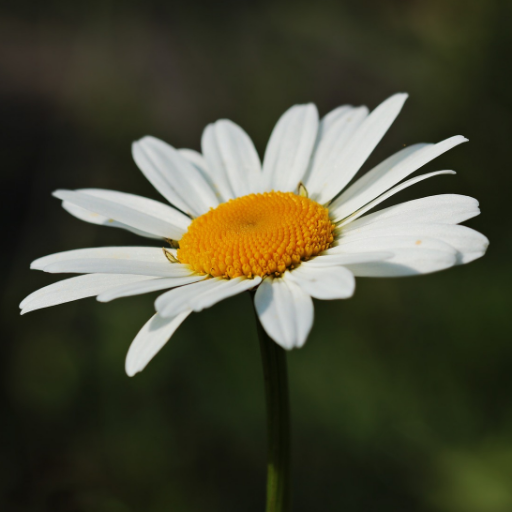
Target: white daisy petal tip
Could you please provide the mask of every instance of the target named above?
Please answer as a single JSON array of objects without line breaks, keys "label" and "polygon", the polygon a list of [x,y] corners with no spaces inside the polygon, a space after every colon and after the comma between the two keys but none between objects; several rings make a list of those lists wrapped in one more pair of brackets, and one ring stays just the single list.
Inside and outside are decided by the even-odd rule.
[{"label": "white daisy petal tip", "polygon": [[394,119],[401,110],[406,101],[409,97],[409,94],[405,92],[400,92],[392,95],[380,103],[372,112],[379,110],[390,109],[389,115]]},{"label": "white daisy petal tip", "polygon": [[36,290],[27,296],[20,304],[21,314],[25,314],[32,311],[66,303],[89,297],[92,297],[123,286],[147,285],[151,282],[154,282],[154,278],[145,276],[121,274],[87,274],[79,276],[65,279]]},{"label": "white daisy petal tip", "polygon": [[144,137],[136,140],[131,143],[131,151],[132,157],[135,162],[137,162],[137,160],[140,156],[141,151],[140,144]]},{"label": "white daisy petal tip", "polygon": [[191,311],[189,310],[181,313],[170,319],[164,318],[156,314],[145,324],[136,336],[129,348],[125,362],[125,370],[127,375],[131,377],[142,371],[158,352],[161,350],[184,320],[188,317]]},{"label": "white daisy petal tip", "polygon": [[382,103],[388,102],[386,101],[391,101],[395,102],[400,103],[403,105],[408,98],[409,98],[409,94],[406,92],[399,92],[401,93],[396,93],[391,96],[386,100]]},{"label": "white daisy petal tip", "polygon": [[52,192],[52,196],[58,198],[56,199],[65,200],[61,198],[63,192],[67,192],[69,190],[63,189],[58,189]]},{"label": "white daisy petal tip", "polygon": [[158,138],[151,135],[145,135],[136,140],[132,143],[132,147],[135,146],[140,147],[144,144],[147,143],[151,144],[152,143],[157,143],[157,144],[161,141]]},{"label": "white daisy petal tip", "polygon": [[314,310],[312,299],[301,287],[291,280],[283,277],[276,278],[266,277],[257,289],[254,300],[256,311],[263,328],[274,341],[284,349],[289,350],[300,348],[305,344],[313,324]]},{"label": "white daisy petal tip", "polygon": [[39,266],[38,261],[39,260],[35,260],[30,264],[29,268],[32,270],[39,270],[44,271],[44,269],[43,268]]}]

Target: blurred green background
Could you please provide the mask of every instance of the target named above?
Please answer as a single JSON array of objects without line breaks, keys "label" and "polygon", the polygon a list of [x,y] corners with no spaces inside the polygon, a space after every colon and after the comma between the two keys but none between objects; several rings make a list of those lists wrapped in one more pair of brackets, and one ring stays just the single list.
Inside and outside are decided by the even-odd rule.
[{"label": "blurred green background", "polygon": [[24,296],[59,277],[28,270],[32,259],[50,253],[89,246],[147,244],[129,233],[82,223],[66,213],[50,193],[57,188],[101,187],[160,198],[131,161],[130,143],[149,133],[178,146],[198,149],[203,126],[224,116],[244,126],[261,152],[280,113],[295,103],[314,101],[322,114],[343,103],[366,104],[372,108],[394,92],[407,91],[411,95],[404,110],[364,169],[409,143],[438,141],[460,133],[471,142],[444,155],[424,170],[455,169],[459,174],[427,181],[396,195],[394,202],[440,193],[458,193],[478,197],[484,214],[468,223],[491,238],[489,254],[475,263],[430,276],[389,280],[360,279],[353,300],[316,303],[316,323],[304,349],[289,354],[293,427],[294,511],[395,512],[512,512],[512,340],[510,323],[511,255],[510,216],[512,115],[511,84],[512,3],[502,0],[253,2],[59,1],[3,3],[0,24],[1,205],[2,210],[1,373],[0,510],[11,512],[161,512],[256,512],[264,510],[265,464],[265,416],[259,352],[249,296],[236,297],[190,318],[143,373],[131,379],[124,374],[124,358],[131,340],[153,311],[153,295],[101,304],[88,299],[18,317],[18,304]]}]

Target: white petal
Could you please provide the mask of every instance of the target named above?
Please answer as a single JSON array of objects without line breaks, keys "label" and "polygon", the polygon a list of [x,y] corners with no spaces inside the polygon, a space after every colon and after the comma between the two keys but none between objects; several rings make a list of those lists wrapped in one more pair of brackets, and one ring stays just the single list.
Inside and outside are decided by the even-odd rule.
[{"label": "white petal", "polygon": [[281,116],[273,130],[264,157],[263,170],[265,190],[295,191],[307,170],[316,138],[318,126],[318,113],[316,107],[312,104],[293,106]]},{"label": "white petal", "polygon": [[161,316],[167,317],[171,317],[185,310],[192,310],[197,312],[212,306],[218,302],[252,288],[256,286],[261,282],[261,278],[257,276],[253,279],[247,279],[243,277],[239,277],[232,279],[215,278],[206,280],[186,286],[182,288],[171,290],[158,297],[155,303],[155,308]]},{"label": "white petal", "polygon": [[260,160],[252,141],[243,129],[229,120],[219,120],[205,129],[203,140],[203,152],[209,169],[212,169],[212,176],[223,176],[229,185],[230,196],[224,199],[234,198],[261,191],[262,172]]},{"label": "white petal", "polygon": [[329,114],[320,122],[316,144],[308,172],[305,177],[304,182],[312,199],[322,201],[323,188],[328,189],[332,174],[343,174],[345,170],[345,163],[343,159],[343,153],[347,144],[368,115],[368,109],[364,107],[353,108],[349,107],[342,107]]},{"label": "white petal", "polygon": [[221,203],[225,201],[220,192],[213,179],[214,178],[213,174],[209,168],[207,163],[203,155],[197,151],[191,149],[183,148],[178,150],[178,152],[195,167],[201,174],[210,187],[214,192],[219,203]]},{"label": "white petal", "polygon": [[457,251],[450,245],[442,241],[425,237],[419,238],[410,235],[404,236],[383,236],[369,237],[353,241],[341,240],[339,245],[326,251],[327,254],[342,254],[369,251],[388,251],[393,253],[393,257],[381,262],[374,262],[350,264],[346,265],[356,276],[389,277],[423,274],[439,271],[457,264]]},{"label": "white petal", "polygon": [[373,251],[375,252],[367,252],[343,254],[342,253],[332,254],[322,254],[300,265],[306,265],[309,267],[319,267],[319,268],[359,263],[374,262],[386,260],[393,256],[393,252],[378,251],[380,252]]},{"label": "white petal", "polygon": [[364,188],[365,183],[372,185],[373,182],[366,176],[379,174],[387,172],[399,165],[404,161],[417,152],[432,145],[423,143],[419,143],[404,148],[389,157],[360,178],[337,198],[330,203],[329,208],[331,212],[339,216],[339,212],[343,213],[347,209],[345,206],[346,202],[350,201],[352,195],[356,195],[359,190]]},{"label": "white petal", "polygon": [[40,289],[30,294],[20,303],[21,313],[22,314],[39,309],[49,307],[84,298],[94,296],[121,285],[125,285],[149,281],[153,281],[153,278],[144,276],[124,275],[94,274],[90,274],[63,280]]},{"label": "white petal", "polygon": [[456,256],[446,252],[431,250],[423,250],[419,252],[413,249],[401,249],[393,261],[388,261],[348,265],[347,268],[351,270],[356,277],[401,277],[432,273],[452,267],[456,264]]},{"label": "white petal", "polygon": [[194,217],[200,216],[208,211],[210,207],[216,207],[219,202],[214,192],[198,169],[179,153],[176,149],[162,141],[153,137],[146,136],[133,144],[132,149],[133,158],[140,169],[157,190],[171,203],[186,213]]},{"label": "white petal", "polygon": [[312,297],[323,300],[344,299],[351,297],[355,289],[355,279],[352,273],[346,268],[342,266],[322,267],[311,265],[307,262],[302,264],[296,269],[290,272],[286,272],[284,278],[291,280],[297,284],[306,293]]},{"label": "white petal", "polygon": [[[108,221],[110,219],[117,221],[141,231],[165,238],[179,240],[186,231],[186,227],[184,228],[155,215],[155,212],[158,215],[158,209],[154,208],[146,211],[123,204],[110,198],[101,197],[96,194],[91,194],[79,191],[57,190],[52,194],[57,198],[103,216]],[[177,220],[182,224],[187,224],[185,215],[175,211]]]},{"label": "white petal", "polygon": [[423,238],[427,238],[439,240],[448,244],[457,250],[457,263],[462,264],[467,263],[482,256],[485,252],[489,243],[488,239],[483,235],[472,229],[465,226],[430,223],[412,223],[383,226],[379,224],[374,224],[355,230],[349,232],[341,238],[344,243],[348,243],[352,241],[375,237],[398,236],[410,236],[416,238],[416,244],[420,245]]},{"label": "white petal", "polygon": [[201,170],[202,174],[206,176],[208,173],[208,167],[205,159],[203,155],[197,151],[191,149],[185,148],[181,148],[176,150],[185,158],[197,168]]},{"label": "white petal", "polygon": [[141,261],[118,260],[112,259],[94,259],[89,258],[85,259],[69,260],[52,264],[44,268],[44,272],[53,273],[111,273],[141,275],[159,277],[184,277],[192,274],[189,268],[183,265],[166,262],[158,263],[152,263]]},{"label": "white petal", "polygon": [[376,147],[399,113],[408,95],[404,94],[395,94],[379,105],[363,122],[348,142],[337,155],[337,161],[330,171],[326,184],[318,191],[317,202],[324,203],[329,201],[341,191],[352,179]]},{"label": "white petal", "polygon": [[186,311],[172,318],[163,318],[156,314],[147,322],[139,332],[133,341],[128,351],[125,364],[125,370],[128,376],[133,376],[144,369],[151,359],[157,354],[170,338],[185,319],[191,312]]},{"label": "white petal", "polygon": [[124,229],[140,236],[153,239],[161,239],[161,236],[145,232],[129,226],[123,223],[113,220],[70,203],[63,201],[62,206],[66,211],[75,217],[83,221],[88,222],[93,224]]},{"label": "white petal", "polygon": [[[351,105],[343,105],[334,109],[325,115],[321,120],[319,126],[318,135],[325,136],[331,130],[332,126],[336,123],[342,118],[344,118],[346,113],[355,110]],[[368,109],[365,107],[357,107],[365,109],[368,113]],[[317,137],[317,143],[321,138],[323,137]]]},{"label": "white petal", "polygon": [[267,277],[258,288],[255,297],[255,307],[262,325],[266,332],[274,341],[287,350],[303,346],[311,329],[313,323],[314,311],[311,297],[296,284],[287,279]]},{"label": "white petal", "polygon": [[[184,232],[186,231],[192,220],[182,213],[168,205],[157,201],[140,196],[132,194],[109,190],[88,188],[78,190],[75,192],[83,193],[115,202],[163,220]],[[62,205],[65,209],[82,220],[96,224],[120,227],[127,229],[132,229],[132,228],[116,221],[112,222],[112,219],[100,215],[96,212],[92,212],[64,201]],[[156,236],[148,233],[146,236],[154,237]],[[139,233],[140,231],[136,229],[132,231]]]},{"label": "white petal", "polygon": [[422,198],[395,205],[368,215],[362,217],[348,224],[343,228],[343,232],[349,232],[371,224],[380,226],[404,224],[413,222],[418,223],[429,222],[447,224],[457,224],[465,221],[480,214],[479,204],[476,199],[466,196],[454,194],[445,194]]},{"label": "white petal", "polygon": [[99,248],[91,248],[71,250],[48,255],[37,259],[32,262],[30,266],[31,269],[42,270],[47,266],[54,263],[70,260],[89,258],[110,258],[120,260],[140,260],[150,262],[161,262],[163,254],[162,250],[154,247],[101,247]]},{"label": "white petal", "polygon": [[128,274],[161,277],[180,277],[193,274],[191,270],[186,266],[179,263],[170,263],[166,258],[161,249],[150,247],[101,247],[103,248],[81,249],[52,254],[36,260],[31,264],[31,268],[52,273],[99,273]]},{"label": "white petal", "polygon": [[210,181],[213,185],[213,188],[220,202],[225,202],[236,197],[228,176],[227,170],[224,166],[219,164],[213,155],[217,155],[219,150],[218,151],[215,129],[213,123],[206,126],[203,132],[201,140],[201,148],[204,155],[210,155],[209,162],[215,162],[214,165],[207,163],[207,167]]},{"label": "white petal", "polygon": [[189,275],[191,276],[152,279],[151,281],[146,281],[131,283],[114,288],[107,291],[98,296],[97,299],[100,302],[108,302],[118,298],[137,295],[168,289],[179,287],[203,280],[207,277],[204,275]]},{"label": "white petal", "polygon": [[457,174],[453,171],[449,170],[443,170],[424,174],[410,179],[392,188],[385,193],[368,203],[363,207],[348,217],[343,219],[336,215],[336,212],[331,212],[331,218],[336,222],[340,221],[337,227],[342,227],[360,217],[365,213],[373,208],[385,200],[397,193],[417,183],[434,176],[449,174]]},{"label": "white petal", "polygon": [[418,144],[405,148],[387,159],[367,173],[344,192],[331,204],[330,209],[336,219],[341,219],[349,215],[392,187],[417,170],[450,149],[468,140],[461,136],[455,136],[434,145],[430,144]]}]

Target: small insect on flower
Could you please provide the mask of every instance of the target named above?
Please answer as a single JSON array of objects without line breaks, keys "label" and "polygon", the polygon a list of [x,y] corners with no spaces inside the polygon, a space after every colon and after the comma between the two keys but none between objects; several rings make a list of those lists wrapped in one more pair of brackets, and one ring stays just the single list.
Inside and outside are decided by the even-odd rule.
[{"label": "small insect on flower", "polygon": [[459,224],[479,214],[478,202],[473,198],[452,194],[425,197],[366,214],[394,194],[429,177],[455,172],[446,170],[431,172],[403,181],[416,170],[467,139],[459,135],[435,144],[418,144],[404,147],[358,179],[351,182],[400,111],[408,95],[395,94],[370,113],[366,107],[340,106],[319,120],[315,105],[296,105],[283,114],[272,132],[262,163],[250,138],[239,126],[226,119],[207,125],[201,140],[202,154],[188,149],[177,149],[154,137],[145,137],[133,144],[133,157],[139,168],[170,205],[127,193],[99,189],[59,190],[54,193],[69,213],[87,222],[127,229],[143,237],[167,241],[171,247],[113,247],[71,250],[36,259],[30,267],[52,273],[85,274],[56,283],[30,294],[21,304],[22,313],[91,296],[102,301],[167,289],[155,302],[156,314],[147,322],[130,346],[126,361],[126,371],[130,376],[142,370],[190,313],[201,311],[230,296],[255,289],[255,307],[264,329],[275,342],[287,349],[303,346],[313,323],[313,299],[346,299],[354,294],[356,276],[387,277],[426,274],[471,261],[484,255],[488,242],[486,236]]}]

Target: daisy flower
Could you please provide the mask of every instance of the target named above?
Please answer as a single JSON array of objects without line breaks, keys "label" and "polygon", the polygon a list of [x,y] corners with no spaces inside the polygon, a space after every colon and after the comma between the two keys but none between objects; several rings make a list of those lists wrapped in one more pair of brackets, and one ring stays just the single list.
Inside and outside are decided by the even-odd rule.
[{"label": "daisy flower", "polygon": [[313,323],[313,298],[326,300],[350,298],[354,293],[355,277],[395,277],[430,273],[469,262],[483,255],[489,242],[484,235],[459,224],[479,214],[478,202],[473,198],[452,194],[436,195],[406,202],[371,213],[367,213],[401,190],[430,177],[455,173],[448,169],[408,178],[411,174],[446,151],[468,140],[459,135],[435,144],[417,144],[403,148],[355,181],[351,182],[400,111],[408,95],[395,94],[370,113],[366,107],[339,106],[320,120],[314,104],[294,106],[282,115],[273,130],[262,162],[247,132],[229,120],[220,120],[205,127],[201,142],[202,154],[189,149],[176,149],[161,140],[147,136],[133,144],[132,153],[137,166],[169,204],[126,193],[101,189],[59,190],[54,193],[68,212],[85,222],[126,229],[146,238],[163,240],[166,246],[112,247],[71,250],[39,258],[30,267],[47,272],[84,274],[52,284],[29,295],[20,305],[23,313],[95,295],[100,302],[149,292],[164,291],[155,301],[156,314],[144,325],[131,344],[126,361],[126,373],[131,376],[143,369],[189,315],[244,291],[253,290],[256,312],[267,335],[285,350],[303,346]]}]

